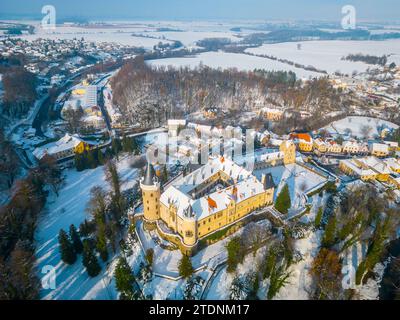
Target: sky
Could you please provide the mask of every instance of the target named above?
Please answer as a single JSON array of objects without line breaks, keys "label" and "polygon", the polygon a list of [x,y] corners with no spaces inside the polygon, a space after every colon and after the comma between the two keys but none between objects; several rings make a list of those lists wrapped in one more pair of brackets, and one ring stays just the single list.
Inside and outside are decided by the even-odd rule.
[{"label": "sky", "polygon": [[341,9],[344,5],[350,4],[355,6],[358,19],[373,21],[400,21],[400,0],[395,0],[0,0],[0,19],[14,19],[20,17],[41,18],[41,8],[45,5],[52,5],[56,8],[57,16],[63,18],[79,17],[91,20],[134,19],[162,20],[209,19],[262,20],[323,20],[338,21],[342,18]]}]

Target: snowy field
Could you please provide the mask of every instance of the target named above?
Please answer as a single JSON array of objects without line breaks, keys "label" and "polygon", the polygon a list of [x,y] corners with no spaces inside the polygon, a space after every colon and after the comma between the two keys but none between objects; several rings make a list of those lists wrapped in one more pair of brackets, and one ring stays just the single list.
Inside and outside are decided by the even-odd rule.
[{"label": "snowy field", "polygon": [[233,32],[208,31],[165,31],[167,32],[160,31],[152,32],[144,33],[144,35],[150,35],[154,37],[164,38],[170,40],[174,40],[182,42],[183,45],[187,47],[195,47],[195,43],[200,40],[208,38],[225,38],[229,39],[234,42],[241,40],[240,38],[236,36]]},{"label": "snowy field", "polygon": [[387,121],[375,118],[367,117],[354,116],[350,116],[345,118],[341,120],[336,121],[323,128],[328,131],[332,135],[347,135],[348,133],[352,136],[358,138],[364,138],[363,129],[366,125],[371,129],[369,133],[369,138],[374,138],[380,135],[381,130],[385,128],[392,129],[397,129],[399,125]]},{"label": "snowy field", "polygon": [[147,49],[151,49],[160,42],[165,43],[170,43],[170,41],[158,39],[148,38],[142,37],[132,36],[132,32],[121,32],[111,31],[107,32],[101,31],[93,31],[89,30],[75,33],[74,32],[68,33],[63,33],[56,31],[53,33],[44,33],[29,35],[24,35],[19,37],[26,40],[31,41],[41,38],[52,39],[50,40],[64,39],[68,40],[85,38],[83,39],[90,42],[100,42],[114,43],[129,46],[142,47]]},{"label": "snowy field", "polygon": [[[85,218],[89,218],[85,210],[90,197],[90,191],[93,186],[101,186],[108,189],[108,185],[105,179],[104,170],[102,166],[95,169],[78,172],[74,169],[65,171],[66,177],[64,185],[60,192],[58,197],[51,195],[48,200],[46,207],[40,217],[35,238],[37,247],[36,252],[39,273],[44,266],[53,266],[56,270],[56,290],[41,290],[41,299],[108,299],[115,298],[115,290],[114,286],[110,284],[112,280],[112,267],[108,272],[104,265],[101,274],[94,278],[89,278],[81,262],[81,255],[73,266],[66,266],[60,259],[59,247],[57,238],[60,229],[68,230],[70,225],[74,223],[77,228]],[[133,187],[137,179],[137,170],[130,168],[130,157],[126,157],[118,162],[118,171],[123,182],[122,189],[125,190]],[[39,274],[40,277],[44,275]]]},{"label": "snowy field", "polygon": [[219,68],[224,69],[231,68],[235,68],[239,70],[252,71],[255,69],[262,69],[270,71],[294,71],[298,77],[307,79],[315,77],[319,77],[323,74],[308,71],[276,61],[270,59],[242,54],[219,52],[206,52],[195,56],[189,57],[172,58],[153,60],[147,61],[153,66],[172,66],[178,68],[187,66],[193,68],[198,67],[200,63],[201,63],[212,68]]},{"label": "snowy field", "polygon": [[[359,53],[379,56],[386,55],[390,55],[387,61],[400,64],[400,40],[388,40],[386,41],[318,41],[292,42],[273,44],[265,44],[260,47],[247,49],[247,52],[255,54],[263,54],[278,57],[276,58],[285,59],[305,65],[311,65],[319,69],[325,70],[329,73],[333,73],[339,71],[343,73],[350,74],[355,70],[359,72],[364,72],[369,67],[375,67],[361,62],[342,61],[341,58],[350,54],[355,54]],[[301,50],[298,50],[297,45],[301,43]]]},{"label": "snowy field", "polygon": [[239,41],[238,32],[234,32],[229,29],[235,25],[228,23],[222,25],[218,23],[210,22],[196,22],[160,21],[149,23],[148,21],[110,22],[105,25],[101,25],[97,24],[84,26],[62,25],[57,26],[56,30],[43,30],[37,21],[29,22],[35,26],[35,34],[31,35],[26,34],[19,37],[29,40],[33,40],[38,38],[59,39],[67,39],[80,38],[84,37],[85,40],[96,42],[111,42],[123,45],[128,45],[142,47],[149,49],[160,42],[167,43],[174,40],[182,42],[184,46],[191,47],[195,47],[195,42],[207,38],[227,38],[233,41]]}]

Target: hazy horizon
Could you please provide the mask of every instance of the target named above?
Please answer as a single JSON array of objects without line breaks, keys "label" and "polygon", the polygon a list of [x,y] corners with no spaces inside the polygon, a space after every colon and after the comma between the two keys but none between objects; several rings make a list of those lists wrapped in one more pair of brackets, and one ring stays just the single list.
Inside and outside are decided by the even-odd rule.
[{"label": "hazy horizon", "polygon": [[357,11],[357,17],[359,21],[374,21],[385,22],[400,21],[400,2],[396,0],[328,0],[213,0],[205,0],[201,1],[189,0],[150,0],[145,2],[136,0],[89,0],[84,2],[76,0],[65,1],[61,0],[32,0],[28,2],[21,0],[3,0],[0,9],[0,18],[4,20],[10,19],[38,19],[42,18],[41,9],[44,5],[54,5],[57,11],[57,18],[62,19],[109,20],[223,20],[259,20],[308,21],[324,21],[339,22],[342,17],[341,8],[345,5],[354,5]]}]

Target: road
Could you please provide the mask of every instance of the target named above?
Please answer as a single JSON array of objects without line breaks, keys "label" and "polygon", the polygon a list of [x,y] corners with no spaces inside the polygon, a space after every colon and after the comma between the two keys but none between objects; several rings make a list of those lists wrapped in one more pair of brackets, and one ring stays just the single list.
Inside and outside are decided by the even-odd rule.
[{"label": "road", "polygon": [[110,119],[107,111],[104,104],[104,98],[103,91],[108,82],[109,78],[112,74],[111,72],[103,77],[95,81],[93,84],[99,86],[98,89],[98,106],[100,107],[108,132],[109,130],[110,135],[112,135],[112,128]]}]

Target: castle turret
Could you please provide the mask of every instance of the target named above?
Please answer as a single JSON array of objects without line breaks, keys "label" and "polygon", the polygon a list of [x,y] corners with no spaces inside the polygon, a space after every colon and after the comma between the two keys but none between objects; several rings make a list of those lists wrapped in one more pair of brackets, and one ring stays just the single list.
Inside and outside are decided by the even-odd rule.
[{"label": "castle turret", "polygon": [[266,174],[263,174],[261,178],[261,182],[263,186],[265,193],[265,205],[273,203],[273,198],[275,186],[271,173]]},{"label": "castle turret", "polygon": [[148,162],[145,175],[140,181],[140,185],[142,192],[143,206],[144,218],[149,222],[154,222],[159,219],[160,215],[160,205],[161,187],[157,177],[156,177],[153,166]]},{"label": "castle turret", "polygon": [[292,164],[296,162],[296,147],[292,141],[286,140],[288,141],[283,141],[280,146],[280,151],[284,154],[283,161],[285,165],[290,164]]},{"label": "castle turret", "polygon": [[193,209],[191,205],[189,205],[184,211],[182,219],[182,226],[183,240],[184,244],[188,246],[192,246],[196,244],[197,240],[197,225],[195,215],[193,211]]}]

